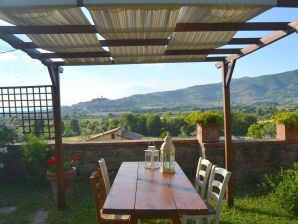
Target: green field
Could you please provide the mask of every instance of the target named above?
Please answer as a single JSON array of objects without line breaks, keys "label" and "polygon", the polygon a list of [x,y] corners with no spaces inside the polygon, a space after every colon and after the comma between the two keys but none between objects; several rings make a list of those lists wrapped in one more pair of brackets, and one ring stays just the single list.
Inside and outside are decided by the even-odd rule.
[{"label": "green field", "polygon": [[[0,184],[0,212],[3,207],[13,206],[17,208],[15,211],[9,214],[0,214],[0,224],[20,224],[33,223],[34,218],[37,211],[49,212],[45,220],[45,224],[96,224],[95,213],[95,208],[92,200],[88,177],[80,175],[76,179],[76,183],[74,195],[68,202],[68,208],[62,211],[58,211],[56,207],[56,201],[52,198],[50,186],[49,182],[43,186],[30,186],[22,184]],[[236,192],[235,205],[231,210],[224,207],[220,223],[228,224],[245,223],[273,224],[277,223],[282,224],[298,224],[298,217],[283,210],[275,203],[270,196],[263,195],[255,188],[250,188]],[[166,220],[157,220],[155,221],[146,221],[143,223],[170,223]]]}]

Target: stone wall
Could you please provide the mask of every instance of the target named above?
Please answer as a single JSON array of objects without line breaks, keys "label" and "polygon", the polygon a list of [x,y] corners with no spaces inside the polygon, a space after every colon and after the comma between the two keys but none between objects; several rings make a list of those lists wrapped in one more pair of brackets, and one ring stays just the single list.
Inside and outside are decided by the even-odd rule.
[{"label": "stone wall", "polygon": [[[298,162],[298,142],[287,143],[283,141],[271,140],[269,141],[233,141],[233,176],[236,184],[251,184],[261,180],[265,174],[277,173],[282,167],[286,169],[292,167],[294,162]],[[80,163],[80,172],[88,172],[97,167],[97,160],[102,157],[106,158],[107,165],[113,177],[115,175],[122,161],[139,161],[144,160],[144,151],[148,145],[148,141],[125,141],[121,142],[89,143],[63,144],[68,154],[77,154],[81,158]],[[175,139],[174,143],[176,147],[176,160],[191,180],[193,181],[195,175],[198,158],[203,156],[210,160],[213,164],[224,167],[224,142],[199,144],[196,139]],[[163,141],[158,141],[155,143],[158,149]]]},{"label": "stone wall", "polygon": [[[80,158],[79,165],[79,172],[89,172],[99,166],[98,165],[97,160],[104,157],[109,171],[112,177],[116,174],[120,166],[123,161],[144,161],[144,150],[146,150],[148,146],[148,141],[139,140],[137,141],[122,141],[94,143],[69,143],[63,144],[68,157],[72,154],[76,154]],[[173,140],[176,148],[176,159],[179,164],[183,169],[188,176],[193,179],[196,168],[197,162],[200,156],[199,144],[198,144],[196,139],[183,139],[178,140]],[[155,144],[158,150],[163,142],[161,141],[155,141]]]},{"label": "stone wall", "polygon": [[[244,184],[250,184],[260,180],[266,174],[275,173],[280,170],[280,167],[289,168],[293,166],[294,161],[298,162],[298,142],[290,142],[272,140],[270,141],[233,141],[233,176],[235,183],[235,187]],[[79,165],[79,172],[84,173],[89,173],[98,167],[97,160],[103,157],[106,161],[112,179],[116,174],[118,169],[123,161],[144,161],[144,150],[147,149],[148,142],[143,140],[138,141],[123,141],[91,143],[64,143],[63,145],[67,158],[74,154],[80,158]],[[176,160],[192,182],[194,179],[197,163],[200,156],[203,155],[213,163],[224,168],[224,142],[199,144],[196,139],[174,139],[174,143],[176,147]],[[17,157],[21,156],[17,147],[13,147],[9,149],[9,160],[5,163],[12,163],[14,168],[20,167],[17,164],[19,160]],[[157,148],[159,148],[163,141],[155,141]]]},{"label": "stone wall", "polygon": [[[281,167],[285,169],[293,167],[294,162],[298,162],[298,142],[288,142],[276,140],[269,140],[265,141],[233,141],[232,151],[233,149],[233,176],[235,184],[251,184],[260,181],[265,174],[272,174],[278,172],[281,168]],[[201,145],[202,153],[203,155],[216,165],[224,167],[224,145],[222,141],[218,143],[205,143]]]}]

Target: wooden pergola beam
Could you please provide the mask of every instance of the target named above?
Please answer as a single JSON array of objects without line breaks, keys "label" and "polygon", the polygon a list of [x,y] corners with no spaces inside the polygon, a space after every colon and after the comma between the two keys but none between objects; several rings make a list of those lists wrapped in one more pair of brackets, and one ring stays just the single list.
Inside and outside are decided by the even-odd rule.
[{"label": "wooden pergola beam", "polygon": [[30,48],[20,48],[20,46],[29,46],[32,44],[26,45],[28,44],[14,35],[1,35],[0,33],[0,39],[1,39],[11,45],[13,48],[22,50],[26,53],[32,58],[38,59],[39,60],[45,65],[51,64],[54,62],[47,57],[40,56],[40,52],[38,50]]},{"label": "wooden pergola beam", "polygon": [[[113,56],[109,53],[111,52],[104,51],[100,51],[102,52],[72,52],[46,53],[40,53],[36,55],[33,55],[33,58],[42,58],[40,59],[47,58],[86,58],[101,57],[99,58],[106,57],[111,57]],[[232,49],[207,49],[187,50],[166,50],[164,54],[164,55],[168,56],[187,55],[193,55],[224,54],[239,53],[240,49],[236,48]],[[124,55],[122,56],[117,56],[120,57],[126,57],[129,55]],[[155,56],[159,56],[161,55],[157,55]]]},{"label": "wooden pergola beam", "polygon": [[296,0],[277,0],[277,6],[275,7],[291,7],[295,8],[298,7],[298,1]]},{"label": "wooden pergola beam", "polygon": [[[225,141],[224,139],[225,153],[225,169],[231,172],[232,172],[233,164],[232,138],[231,123],[231,113],[230,92],[230,84],[234,69],[236,61],[234,61],[230,63],[221,62],[222,64],[222,79],[223,93],[224,115],[224,133]],[[233,180],[232,175],[231,177],[228,184],[226,192],[226,198],[227,206],[231,208],[234,204],[234,199]]]},{"label": "wooden pergola beam", "polygon": [[0,34],[70,34],[75,33],[79,34],[88,33],[97,33],[96,27],[93,25],[49,25],[45,26],[0,26]]},{"label": "wooden pergola beam", "polygon": [[102,52],[74,52],[68,53],[68,52],[50,53],[41,53],[37,56],[42,58],[44,57],[47,58],[90,58],[97,57],[101,58],[106,57],[111,57],[111,56],[110,52],[104,51],[100,51]]},{"label": "wooden pergola beam", "polygon": [[[104,47],[123,46],[157,46],[168,45],[170,40],[171,39],[120,39],[116,40],[101,40],[99,41],[101,46]],[[225,45],[233,45],[250,44],[257,43],[257,41],[261,38],[233,38]]]},{"label": "wooden pergola beam", "polygon": [[177,23],[176,25],[175,32],[181,32],[202,31],[264,31],[277,30],[281,30],[286,29],[286,27],[288,23],[286,22],[254,22],[246,23],[232,22],[230,23]]},{"label": "wooden pergola beam", "polygon": [[[226,63],[230,63],[230,62],[238,59],[254,52],[279,40],[293,33],[298,31],[298,18],[297,20],[287,24],[287,29],[274,32],[270,34],[265,36],[259,40],[257,44],[253,44],[241,49],[239,54],[238,54],[231,55],[225,58]],[[217,63],[215,67],[220,68],[222,67],[222,63]]]},{"label": "wooden pergola beam", "polygon": [[60,76],[59,78],[60,71],[59,66],[55,65],[47,65],[48,69],[52,83],[53,87],[52,96],[53,94],[53,112],[54,118],[55,140],[55,149],[57,161],[57,190],[58,208],[63,210],[66,206],[66,195],[64,179],[64,169],[63,160],[62,137],[62,130],[61,125],[62,121],[61,116],[61,109],[60,86]]},{"label": "wooden pergola beam", "polygon": [[[114,65],[127,64],[135,64],[137,63],[130,62],[120,61],[122,62],[116,62],[113,60],[111,60],[110,63],[103,64],[99,64],[95,62],[86,63],[76,62],[69,64],[64,63],[66,62],[53,62],[52,65],[63,66],[72,66],[89,65],[111,65],[116,64]],[[198,59],[187,60],[183,61],[184,60],[178,61],[163,61],[157,62],[160,63],[179,63],[179,62],[183,63],[187,63],[204,62],[223,62],[225,58],[226,57],[206,57],[206,58],[198,60]],[[139,64],[148,64],[157,63],[156,61],[147,61],[143,63],[138,63]]]},{"label": "wooden pergola beam", "polygon": [[99,41],[101,46],[105,47],[122,46],[159,46],[166,45],[169,43],[169,39],[120,39],[116,40],[101,40]]},{"label": "wooden pergola beam", "polygon": [[[232,22],[228,23],[177,23],[174,32],[180,32],[203,31],[255,31],[278,30],[282,30],[286,29],[288,22],[253,22],[247,23]],[[0,34],[68,34],[75,33],[79,34],[88,33],[98,33],[95,25],[48,25],[46,26],[0,26]],[[150,30],[146,32],[161,32],[161,30],[154,31]],[[170,32],[173,30],[165,30],[162,32]],[[131,30],[127,32],[140,32]]]},{"label": "wooden pergola beam", "polygon": [[[103,47],[123,46],[159,46],[168,45],[170,41],[170,39],[118,39],[116,40],[99,40],[100,45]],[[257,41],[261,38],[233,38],[225,45],[233,45],[250,44],[257,43]]]},{"label": "wooden pergola beam", "polygon": [[[99,40],[100,46],[104,47],[129,46],[161,46],[168,45],[169,41],[169,39],[117,39],[115,40]],[[235,45],[252,44],[256,44],[259,40],[261,38],[233,38],[225,45]],[[20,49],[21,50],[28,49],[41,48],[32,42],[22,42],[24,43],[19,43],[14,45],[15,50],[16,49]]]},{"label": "wooden pergola beam", "polygon": [[224,48],[220,49],[191,49],[167,50],[165,51],[165,55],[193,55],[218,54],[231,54],[231,52],[238,53],[242,49],[236,48]]}]

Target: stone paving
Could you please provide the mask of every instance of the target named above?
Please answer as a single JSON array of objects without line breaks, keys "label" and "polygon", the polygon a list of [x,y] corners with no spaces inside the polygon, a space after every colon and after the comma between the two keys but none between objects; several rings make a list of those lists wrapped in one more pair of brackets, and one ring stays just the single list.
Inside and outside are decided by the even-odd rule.
[{"label": "stone paving", "polygon": [[0,214],[8,214],[14,212],[17,208],[18,207],[10,206],[8,207],[4,207],[0,208]]},{"label": "stone paving", "polygon": [[32,224],[44,224],[48,216],[48,211],[42,208],[40,209],[34,213],[31,220],[32,220]]}]

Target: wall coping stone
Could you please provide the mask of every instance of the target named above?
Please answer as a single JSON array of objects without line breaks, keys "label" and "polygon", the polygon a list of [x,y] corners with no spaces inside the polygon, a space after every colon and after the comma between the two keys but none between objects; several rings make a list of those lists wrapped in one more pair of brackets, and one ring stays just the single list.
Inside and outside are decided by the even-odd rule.
[{"label": "wall coping stone", "polygon": [[[87,142],[62,142],[62,146],[67,148],[70,147],[82,147],[111,146],[142,145],[148,145],[149,140],[124,140],[120,141],[97,141],[91,142],[93,141]],[[291,144],[298,144],[298,140],[284,141],[286,140],[272,139],[261,140],[251,139],[243,139],[239,140],[232,140],[232,145],[238,146],[260,145],[270,145]],[[224,139],[217,142],[207,143],[199,143],[196,137],[192,137],[190,138],[173,138],[173,143],[178,145],[189,144],[196,144],[206,148],[220,148],[224,147]],[[157,139],[153,140],[150,140],[151,145],[153,142],[157,145],[161,145],[164,141],[163,139]],[[10,148],[14,148],[14,146],[19,146],[23,143],[17,143],[8,147]],[[55,143],[52,142],[47,144],[55,147]]]},{"label": "wall coping stone", "polygon": [[[89,147],[102,145],[103,146],[115,146],[120,145],[118,146],[133,145],[147,145],[149,144],[149,140],[125,140],[121,141],[106,141],[86,142],[64,142],[63,145],[65,147]],[[189,144],[198,144],[198,140],[195,138],[173,138],[173,143],[178,145]],[[160,145],[165,141],[162,139],[157,139],[155,140],[150,140],[151,145],[152,144]]]},{"label": "wall coping stone", "polygon": [[[272,145],[289,144],[298,144],[298,141],[287,141],[275,139],[261,140],[250,139],[247,139],[243,140],[234,140],[232,141],[232,145],[239,146],[259,145]],[[201,143],[202,146],[206,148],[211,147],[217,148],[218,147],[224,147],[224,142],[222,139],[221,141],[212,143]]]}]

